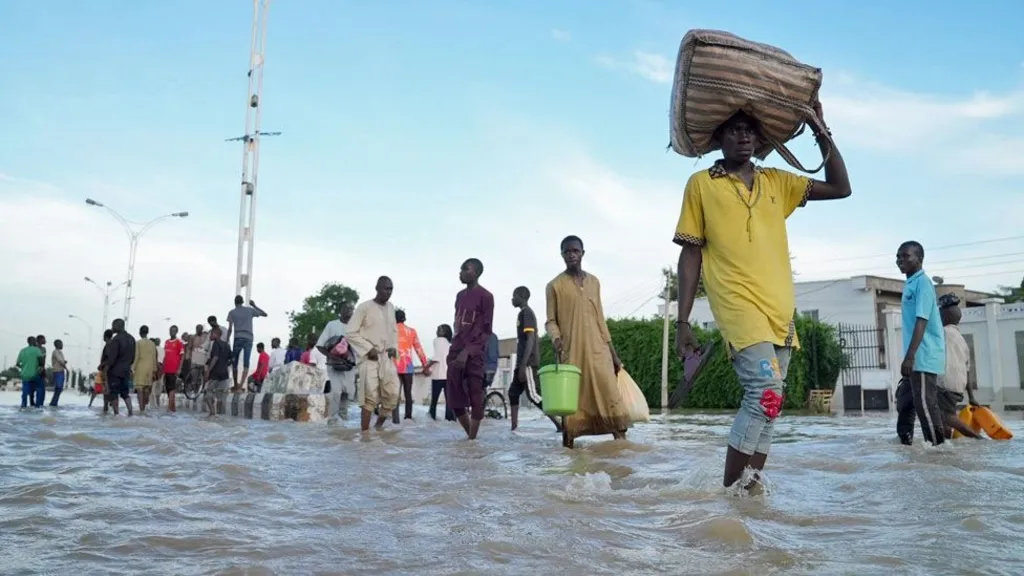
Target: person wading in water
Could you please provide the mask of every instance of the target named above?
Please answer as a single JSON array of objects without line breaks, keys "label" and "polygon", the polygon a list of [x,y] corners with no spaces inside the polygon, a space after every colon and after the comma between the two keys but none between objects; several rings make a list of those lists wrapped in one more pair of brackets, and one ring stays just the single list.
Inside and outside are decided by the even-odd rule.
[{"label": "person wading in water", "polygon": [[447,382],[445,392],[446,404],[450,404],[452,411],[470,440],[476,440],[484,412],[485,349],[492,329],[494,302],[493,295],[479,284],[479,278],[483,271],[483,263],[474,257],[463,262],[458,279],[467,287],[457,294],[455,301],[454,337],[449,350]]},{"label": "person wading in water", "polygon": [[578,407],[577,413],[565,417],[563,431],[563,446],[573,448],[576,437],[612,434],[614,439],[624,439],[631,422],[618,385],[617,376],[622,367],[608,330],[601,297],[601,284],[596,276],[582,270],[582,260],[585,254],[583,242],[578,236],[568,236],[561,241],[560,248],[565,270],[546,286],[547,316],[546,329],[551,338],[559,363],[568,363],[581,370]]},{"label": "person wading in water", "polygon": [[[740,408],[729,436],[723,482],[727,488],[741,478],[747,466],[759,473],[765,465],[774,432],[774,424],[783,404],[784,382],[792,350],[799,346],[794,323],[795,299],[785,219],[808,201],[840,199],[850,196],[851,188],[844,160],[825,133],[814,133],[825,161],[825,182],[776,169],[756,167],[751,160],[764,141],[759,121],[739,111],[714,131],[714,140],[721,148],[724,157],[710,168],[693,174],[687,183],[673,241],[682,247],[678,262],[679,291],[676,340],[678,356],[684,359],[699,348],[688,321],[702,273],[709,304],[744,392]],[[822,126],[825,124],[819,102],[813,106]],[[756,476],[745,488],[754,489],[759,485]]]}]

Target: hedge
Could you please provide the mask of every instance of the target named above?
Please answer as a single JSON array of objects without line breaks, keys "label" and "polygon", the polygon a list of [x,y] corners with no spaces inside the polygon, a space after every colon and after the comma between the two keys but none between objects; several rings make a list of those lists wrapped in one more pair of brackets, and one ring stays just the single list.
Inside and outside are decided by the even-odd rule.
[{"label": "hedge", "polygon": [[[804,408],[811,388],[833,389],[845,361],[835,327],[800,316],[795,323],[802,348],[794,353],[788,370],[785,406],[791,408]],[[618,319],[608,321],[608,328],[623,364],[643,391],[651,408],[660,408],[661,359],[663,326],[663,320]],[[688,396],[683,408],[713,409],[738,409],[743,392],[727,357],[726,348],[718,331],[695,328],[695,334],[701,344],[714,340],[717,344],[712,357],[705,366]],[[682,365],[675,352],[675,326],[669,326],[669,397],[682,375]],[[541,342],[541,365],[553,363],[554,355],[549,338],[545,336]]]}]

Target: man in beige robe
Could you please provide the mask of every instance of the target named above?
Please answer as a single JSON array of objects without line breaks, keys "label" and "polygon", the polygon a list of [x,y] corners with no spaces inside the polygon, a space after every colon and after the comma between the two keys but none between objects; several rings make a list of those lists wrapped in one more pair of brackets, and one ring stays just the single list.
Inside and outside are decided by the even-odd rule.
[{"label": "man in beige robe", "polygon": [[607,327],[600,295],[600,283],[596,277],[582,270],[583,243],[577,236],[569,236],[561,242],[561,252],[567,269],[546,286],[547,312],[546,328],[560,361],[573,365],[582,370],[577,413],[567,417],[563,429],[563,445],[573,448],[574,439],[579,436],[611,434],[616,438],[623,438],[631,423],[626,404],[618,386],[617,375],[621,366]]},{"label": "man in beige robe", "polygon": [[375,298],[357,306],[348,324],[346,337],[356,356],[357,370],[357,392],[361,407],[361,430],[368,431],[373,411],[379,408],[376,428],[382,428],[388,415],[397,407],[399,398],[399,377],[393,360],[397,354],[397,329],[394,306],[389,302],[393,289],[392,279],[382,275],[377,281]]}]

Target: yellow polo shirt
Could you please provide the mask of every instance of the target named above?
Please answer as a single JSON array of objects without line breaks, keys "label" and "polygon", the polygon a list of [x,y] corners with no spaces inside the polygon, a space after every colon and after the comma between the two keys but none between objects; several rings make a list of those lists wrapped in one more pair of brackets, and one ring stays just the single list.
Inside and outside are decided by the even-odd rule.
[{"label": "yellow polo shirt", "polygon": [[785,221],[796,208],[805,204],[812,185],[809,178],[773,168],[756,168],[754,189],[750,191],[738,177],[729,174],[717,162],[712,168],[693,174],[686,185],[682,207],[674,237],[674,243],[695,245],[702,248],[702,271],[704,284],[715,321],[725,340],[737,351],[764,341],[779,346],[799,347],[794,323],[795,299]]}]

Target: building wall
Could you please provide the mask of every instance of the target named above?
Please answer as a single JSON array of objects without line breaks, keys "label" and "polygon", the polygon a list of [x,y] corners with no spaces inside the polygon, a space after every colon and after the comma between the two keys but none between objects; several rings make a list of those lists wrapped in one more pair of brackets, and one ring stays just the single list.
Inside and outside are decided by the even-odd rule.
[{"label": "building wall", "polygon": [[[799,313],[810,313],[816,311],[817,320],[833,324],[843,323],[864,326],[877,326],[874,290],[860,288],[854,279],[847,279],[811,282],[799,282],[795,284],[796,308]],[[689,320],[694,325],[702,327],[713,327],[714,320],[707,298],[700,298],[695,301]],[[676,303],[672,302],[669,309],[670,319],[674,320],[676,313]],[[663,304],[659,304],[658,309],[659,316],[663,315]]]}]

